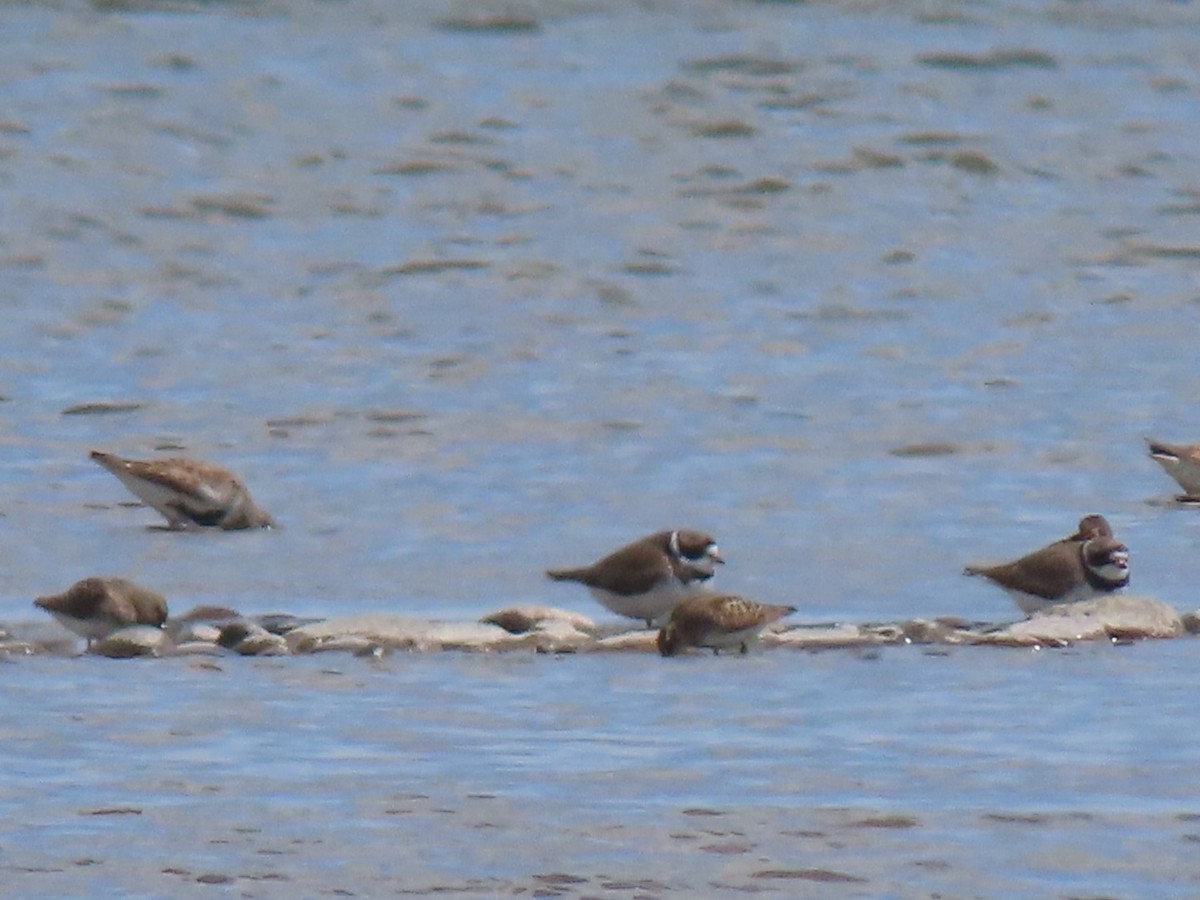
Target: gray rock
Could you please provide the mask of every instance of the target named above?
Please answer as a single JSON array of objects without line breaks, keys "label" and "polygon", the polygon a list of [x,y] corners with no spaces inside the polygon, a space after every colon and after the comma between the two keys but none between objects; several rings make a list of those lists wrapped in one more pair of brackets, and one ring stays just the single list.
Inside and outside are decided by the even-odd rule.
[{"label": "gray rock", "polygon": [[222,626],[216,643],[220,646],[245,656],[269,656],[288,655],[290,651],[286,640],[279,635],[270,632],[254,621],[238,621]]},{"label": "gray rock", "polygon": [[302,653],[313,652],[332,642],[342,642],[352,639],[360,639],[386,649],[428,652],[442,650],[489,651],[519,649],[536,649],[539,636],[535,633],[515,635],[496,625],[480,623],[460,623],[432,621],[385,613],[374,613],[331,619],[296,628],[287,634],[287,642],[294,652]]},{"label": "gray rock", "polygon": [[595,642],[593,649],[600,651],[625,651],[658,653],[657,642],[658,631],[654,629],[649,630],[639,629],[605,637]]},{"label": "gray rock", "polygon": [[1200,634],[1200,610],[1196,610],[1182,615],[1181,618],[1185,630],[1190,634]]},{"label": "gray rock", "polygon": [[171,656],[219,656],[225,651],[216,644],[215,639],[211,641],[192,640],[176,644]]},{"label": "gray rock", "polygon": [[208,605],[194,607],[181,616],[169,618],[164,627],[176,645],[199,641],[203,641],[216,644],[222,625],[243,618],[237,611],[227,607]]},{"label": "gray rock", "polygon": [[540,652],[555,653],[578,652],[589,648],[597,642],[591,633],[576,628],[570,620],[550,619],[543,619],[527,634],[532,636],[536,642],[536,649]]},{"label": "gray rock", "polygon": [[779,646],[801,649],[826,649],[894,643],[903,640],[903,633],[899,626],[837,624],[833,625],[801,625],[788,628],[776,633],[764,634],[761,642],[764,647]]},{"label": "gray rock", "polygon": [[173,643],[170,638],[161,628],[145,625],[137,625],[116,630],[92,644],[90,652],[110,658],[159,657],[169,654],[173,649]]},{"label": "gray rock", "polygon": [[523,634],[551,622],[565,623],[575,630],[588,635],[596,635],[596,623],[587,616],[558,608],[533,604],[525,604],[496,611],[480,619],[482,623],[496,625],[513,634]]},{"label": "gray rock", "polygon": [[6,657],[11,656],[28,656],[36,654],[39,648],[29,642],[5,636],[4,640],[0,640],[0,656]]},{"label": "gray rock", "polygon": [[959,644],[969,642],[972,638],[972,626],[964,621],[947,617],[933,620],[916,619],[905,622],[900,626],[904,639],[911,643],[920,644]]},{"label": "gray rock", "polygon": [[1011,646],[1063,646],[1082,641],[1108,639],[1172,638],[1185,634],[1184,624],[1178,612],[1167,604],[1154,598],[1112,594],[1092,600],[1050,607],[1031,616],[1027,619],[1001,628],[976,633],[971,639],[971,643]]},{"label": "gray rock", "polygon": [[180,645],[187,643],[201,642],[216,645],[222,628],[219,624],[203,621],[169,621],[166,627],[173,640]]},{"label": "gray rock", "polygon": [[200,605],[192,608],[186,613],[177,617],[171,617],[170,622],[192,622],[196,621],[211,622],[221,622],[241,618],[241,613],[231,608],[212,605]]},{"label": "gray rock", "polygon": [[298,627],[317,623],[323,620],[315,617],[302,618],[288,613],[269,613],[246,617],[251,621],[273,634],[278,635],[284,635]]}]

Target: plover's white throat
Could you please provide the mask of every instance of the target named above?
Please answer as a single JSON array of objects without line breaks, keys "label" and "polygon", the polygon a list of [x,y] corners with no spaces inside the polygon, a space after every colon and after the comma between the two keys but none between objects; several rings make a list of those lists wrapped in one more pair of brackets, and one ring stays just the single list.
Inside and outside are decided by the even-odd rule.
[{"label": "plover's white throat", "polygon": [[597,601],[618,615],[644,620],[648,627],[666,615],[682,600],[704,589],[705,583],[713,576],[716,565],[723,563],[717,544],[708,534],[689,529],[657,532],[630,543],[589,566],[548,570],[546,574],[553,580],[578,582],[587,586]]},{"label": "plover's white throat", "polygon": [[214,527],[227,530],[274,527],[275,523],[271,516],[256,505],[241,479],[225,468],[209,462],[175,457],[149,460],[133,460],[95,450],[90,453],[92,459],[116,476],[132,493],[166,518],[169,528]]}]

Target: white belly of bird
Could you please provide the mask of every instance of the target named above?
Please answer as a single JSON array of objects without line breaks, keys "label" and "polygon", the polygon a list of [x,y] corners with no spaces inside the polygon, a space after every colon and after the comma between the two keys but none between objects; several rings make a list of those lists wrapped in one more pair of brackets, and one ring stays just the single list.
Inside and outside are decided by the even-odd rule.
[{"label": "white belly of bird", "polygon": [[85,620],[77,618],[55,611],[51,611],[51,615],[65,627],[76,634],[91,640],[97,640],[107,636],[116,628],[116,623],[106,618],[89,619]]},{"label": "white belly of bird", "polygon": [[[145,480],[128,473],[118,472],[118,477],[132,493],[149,506],[157,511],[170,521],[175,522],[182,518],[175,507],[181,502],[181,496],[178,491],[151,481]],[[185,499],[189,508],[195,508],[201,505],[193,496]],[[216,503],[209,505],[202,511],[209,511],[216,508]]]},{"label": "white belly of bird", "polygon": [[1074,588],[1059,598],[1053,600],[1049,600],[1043,597],[1015,590],[1007,591],[1021,611],[1028,615],[1052,607],[1096,598],[1110,592],[1098,590],[1089,584],[1085,583]]},{"label": "white belly of bird", "polygon": [[609,610],[619,615],[631,618],[655,621],[665,619],[679,602],[687,597],[704,591],[706,582],[695,582],[685,586],[673,578],[661,580],[656,587],[644,593],[635,595],[621,595],[599,588],[589,588],[595,599]]},{"label": "white belly of bird", "polygon": [[743,646],[751,648],[759,638],[760,630],[758,626],[733,632],[712,632],[705,636],[700,645],[715,650],[735,650],[740,651]]},{"label": "white belly of bird", "polygon": [[1172,457],[1156,456],[1154,458],[1180,485],[1189,496],[1200,495],[1200,466],[1190,460]]}]

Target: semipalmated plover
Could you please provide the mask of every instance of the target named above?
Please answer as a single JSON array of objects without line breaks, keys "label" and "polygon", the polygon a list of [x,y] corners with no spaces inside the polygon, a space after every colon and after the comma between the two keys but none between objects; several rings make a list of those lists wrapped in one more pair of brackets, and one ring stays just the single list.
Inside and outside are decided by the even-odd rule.
[{"label": "semipalmated plover", "polygon": [[123,578],[90,577],[79,581],[61,593],[36,599],[33,604],[49,613],[64,626],[85,638],[90,649],[92,641],[102,638],[120,628],[136,625],[149,625],[161,627],[167,619],[167,602],[161,594],[135,584]]},{"label": "semipalmated plover", "polygon": [[690,646],[711,648],[716,653],[723,649],[737,649],[744,654],[757,639],[764,627],[796,611],[795,607],[759,603],[739,596],[713,594],[695,596],[685,599],[675,606],[667,622],[660,631],[657,640],[658,651],[664,656],[671,656]]},{"label": "semipalmated plover", "polygon": [[1165,471],[1183,488],[1184,494],[1177,499],[1183,501],[1195,502],[1200,501],[1200,444],[1173,444],[1147,439],[1150,457],[1160,464]]},{"label": "semipalmated plover", "polygon": [[215,527],[227,530],[274,527],[276,523],[269,514],[255,505],[248,490],[238,477],[223,467],[203,461],[175,457],[150,460],[133,460],[94,450],[90,454],[92,459],[116,476],[131,492],[166,518],[169,528]]},{"label": "semipalmated plover", "polygon": [[1085,534],[1083,526],[1086,518],[1080,528],[1081,537],[1071,536],[1013,561],[993,566],[966,566],[963,574],[983,576],[1007,591],[1020,609],[1028,615],[1052,605],[1085,600],[1124,588],[1129,582],[1128,549],[1108,533]]},{"label": "semipalmated plover", "polygon": [[694,530],[681,529],[658,532],[635,541],[586,567],[547,570],[547,576],[556,581],[572,581],[584,584],[601,604],[616,614],[645,621],[648,627],[671,611],[679,601],[703,589],[706,581],[713,576],[716,565],[723,563],[717,544],[709,535]]}]

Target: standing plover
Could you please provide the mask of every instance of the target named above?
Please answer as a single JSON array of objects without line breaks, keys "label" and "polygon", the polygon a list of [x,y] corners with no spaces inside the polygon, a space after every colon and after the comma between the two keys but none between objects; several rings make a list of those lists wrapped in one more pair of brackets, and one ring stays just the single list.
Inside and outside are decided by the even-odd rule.
[{"label": "standing plover", "polygon": [[547,570],[547,576],[556,581],[572,581],[584,584],[602,605],[618,615],[644,620],[649,628],[658,619],[668,614],[679,601],[701,590],[714,573],[716,565],[723,563],[717,544],[709,535],[693,530],[681,529],[658,532],[630,543],[591,565],[577,568]]},{"label": "standing plover", "polygon": [[1052,605],[1089,599],[1124,588],[1129,582],[1129,553],[1127,547],[1109,534],[1085,532],[1082,525],[1078,535],[1063,539],[1013,561],[993,566],[966,566],[964,574],[984,577],[1007,591],[1019,608],[1028,615]]}]

